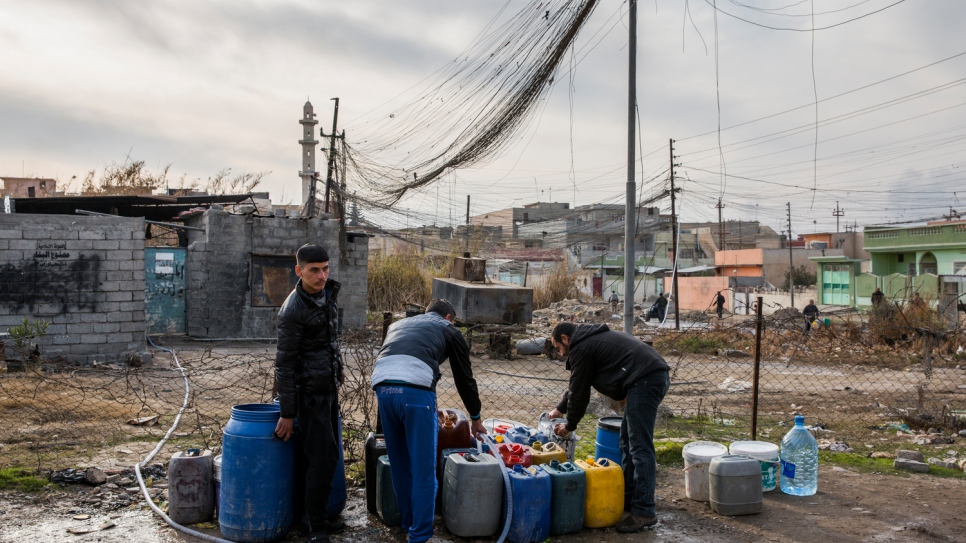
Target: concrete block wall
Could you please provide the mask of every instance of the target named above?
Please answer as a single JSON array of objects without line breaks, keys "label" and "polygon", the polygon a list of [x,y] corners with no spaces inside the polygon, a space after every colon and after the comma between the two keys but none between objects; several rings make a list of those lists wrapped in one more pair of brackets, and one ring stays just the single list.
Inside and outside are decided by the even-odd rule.
[{"label": "concrete block wall", "polygon": [[330,276],[344,285],[340,295],[340,305],[343,309],[343,326],[349,329],[362,327],[366,321],[366,283],[368,247],[366,238],[350,244],[348,264],[343,265],[340,258],[338,221],[328,220],[307,220],[230,214],[222,210],[211,209],[191,220],[188,225],[204,228],[204,232],[190,231],[186,263],[187,295],[187,334],[192,337],[213,338],[275,338],[278,308],[252,306],[251,268],[253,255],[293,257],[297,248],[306,243],[315,243],[325,248],[330,256]]},{"label": "concrete block wall", "polygon": [[[48,321],[47,335],[38,342],[44,355],[51,358],[58,357],[77,362],[121,362],[131,353],[143,353],[145,349],[144,221],[140,218],[100,217],[64,215],[0,214],[0,332],[22,323],[23,318]],[[15,356],[8,346],[7,356]]]}]

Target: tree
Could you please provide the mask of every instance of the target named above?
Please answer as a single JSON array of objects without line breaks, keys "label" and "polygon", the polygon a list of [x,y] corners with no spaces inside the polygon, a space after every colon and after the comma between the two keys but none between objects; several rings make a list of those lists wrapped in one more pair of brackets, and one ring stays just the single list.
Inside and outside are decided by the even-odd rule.
[{"label": "tree", "polygon": [[[795,287],[806,286],[814,286],[817,281],[817,275],[806,268],[807,267],[803,265],[793,269],[793,278]],[[789,290],[789,274],[786,270],[782,288],[785,290]]]},{"label": "tree", "polygon": [[[86,195],[150,195],[167,189],[169,172],[171,165],[167,165],[158,172],[151,172],[145,168],[145,161],[136,161],[123,164],[113,163],[105,168],[99,179],[95,182],[96,170],[89,171],[82,183],[81,194]],[[245,194],[251,192],[269,172],[260,172],[231,175],[231,168],[224,168],[203,183],[198,178],[186,184],[186,176],[181,175],[179,190],[186,194],[194,190],[200,190],[211,195],[234,194]]]},{"label": "tree", "polygon": [[145,161],[134,161],[129,163],[121,164],[113,163],[105,168],[98,182],[95,183],[96,169],[89,171],[82,183],[81,193],[86,196],[95,195],[149,195],[166,186],[170,165],[167,165],[158,172],[154,173],[148,171],[145,167]]}]

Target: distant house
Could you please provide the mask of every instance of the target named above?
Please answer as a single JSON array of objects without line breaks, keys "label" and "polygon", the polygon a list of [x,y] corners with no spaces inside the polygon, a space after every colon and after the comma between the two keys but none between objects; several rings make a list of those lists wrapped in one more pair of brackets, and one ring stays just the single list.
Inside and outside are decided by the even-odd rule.
[{"label": "distant house", "polygon": [[819,269],[818,293],[823,302],[845,305],[870,306],[872,293],[879,287],[887,300],[901,302],[916,293],[940,306],[949,305],[942,301],[944,296],[957,298],[966,293],[966,221],[946,221],[906,227],[867,227],[864,231],[864,250],[869,253],[871,262],[870,273],[860,273],[862,260],[845,257],[812,257]]},{"label": "distant house", "polygon": [[57,180],[48,178],[34,178],[2,177],[0,179],[3,183],[3,195],[13,198],[41,198],[57,196],[62,196],[62,193],[57,193],[56,188]]}]

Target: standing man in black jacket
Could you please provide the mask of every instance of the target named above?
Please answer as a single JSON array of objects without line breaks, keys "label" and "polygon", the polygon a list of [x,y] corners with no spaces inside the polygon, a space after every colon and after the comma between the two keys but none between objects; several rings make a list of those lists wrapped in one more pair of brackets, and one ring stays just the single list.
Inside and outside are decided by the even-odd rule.
[{"label": "standing man in black jacket", "polygon": [[329,278],[329,258],[325,248],[307,243],[297,250],[295,272],[300,279],[281,307],[278,316],[277,349],[275,371],[281,415],[275,431],[276,437],[287,441],[293,433],[294,417],[298,416],[301,435],[301,460],[305,467],[305,519],[296,519],[308,533],[307,542],[328,542],[328,533],[336,533],[346,528],[343,523],[326,521],[326,510],[333,477],[339,457],[338,442],[338,420],[339,414],[338,389],[343,379],[343,365],[338,343],[338,314],[337,299],[341,284]]},{"label": "standing man in black jacket", "polygon": [[375,362],[371,380],[378,399],[378,407],[390,462],[393,486],[402,518],[402,527],[408,538],[408,543],[423,543],[433,536],[434,505],[437,488],[436,467],[436,454],[438,439],[438,420],[435,387],[441,376],[439,366],[448,357],[457,390],[472,421],[471,430],[473,434],[486,433],[481,418],[481,404],[476,382],[473,377],[468,346],[461,332],[453,324],[456,312],[448,301],[439,299],[431,302],[425,314],[403,319],[391,325]]},{"label": "standing man in black jacket", "polygon": [[620,445],[625,483],[625,509],[631,513],[617,525],[617,532],[634,533],[657,523],[655,504],[656,461],[653,439],[654,427],[658,408],[669,388],[669,368],[666,362],[654,349],[630,334],[610,330],[606,324],[576,324],[561,321],[553,329],[552,340],[561,355],[567,357],[566,368],[571,371],[568,389],[558,407],[549,415],[553,419],[566,414],[567,422],[556,425],[554,431],[557,435],[566,436],[573,432],[584,415],[590,398],[590,387],[615,400],[627,400],[620,433]]}]

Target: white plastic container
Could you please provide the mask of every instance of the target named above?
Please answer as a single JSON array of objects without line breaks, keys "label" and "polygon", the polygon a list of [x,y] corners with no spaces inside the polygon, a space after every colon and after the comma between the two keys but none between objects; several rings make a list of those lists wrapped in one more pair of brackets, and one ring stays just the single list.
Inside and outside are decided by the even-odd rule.
[{"label": "white plastic container", "polygon": [[759,461],[761,469],[762,481],[762,487],[763,493],[777,489],[778,483],[779,448],[775,444],[759,441],[738,441],[731,444],[728,452],[733,455],[744,455]]},{"label": "white plastic container", "polygon": [[729,453],[727,447],[720,443],[707,441],[697,441],[686,444],[682,451],[685,467],[685,491],[688,498],[697,501],[708,502],[710,498],[709,491],[709,470],[710,462],[715,458]]}]

